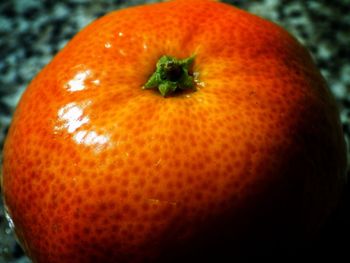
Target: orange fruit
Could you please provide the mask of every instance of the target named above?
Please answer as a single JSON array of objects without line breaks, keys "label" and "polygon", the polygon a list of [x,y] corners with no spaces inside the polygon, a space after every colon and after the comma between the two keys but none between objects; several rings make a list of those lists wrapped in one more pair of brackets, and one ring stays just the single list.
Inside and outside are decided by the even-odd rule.
[{"label": "orange fruit", "polygon": [[34,262],[169,262],[183,262],[191,257],[192,262],[208,259],[210,254],[217,255],[230,251],[238,253],[252,248],[264,251],[277,245],[289,246],[312,239],[336,205],[343,184],[346,164],[344,140],[334,99],[307,51],[284,30],[272,23],[228,5],[208,0],[179,0],[136,7],[110,13],[82,30],[33,80],[22,97],[14,116],[4,148],[3,173],[4,199],[21,244]]}]

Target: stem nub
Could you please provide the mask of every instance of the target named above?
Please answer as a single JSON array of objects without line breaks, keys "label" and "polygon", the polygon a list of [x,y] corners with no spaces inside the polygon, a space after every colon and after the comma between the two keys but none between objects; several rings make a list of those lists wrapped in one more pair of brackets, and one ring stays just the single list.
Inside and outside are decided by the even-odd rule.
[{"label": "stem nub", "polygon": [[146,83],[143,88],[146,89],[153,88],[157,88],[163,97],[164,97],[178,89],[182,90],[195,88],[194,78],[190,73],[190,68],[194,60],[194,56],[184,59],[177,59],[173,57],[169,56],[162,56],[158,61],[156,65],[156,70],[149,79]]}]

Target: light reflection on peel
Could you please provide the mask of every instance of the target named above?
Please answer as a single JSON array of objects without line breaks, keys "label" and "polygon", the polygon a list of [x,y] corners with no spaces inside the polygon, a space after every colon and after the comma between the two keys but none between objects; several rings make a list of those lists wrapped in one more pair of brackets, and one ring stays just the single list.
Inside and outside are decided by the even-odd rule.
[{"label": "light reflection on peel", "polygon": [[174,206],[174,207],[178,205],[178,203],[174,201],[161,200],[156,198],[148,198],[147,200],[150,204],[159,206],[161,205],[165,205]]},{"label": "light reflection on peel", "polygon": [[69,103],[58,110],[58,122],[54,128],[55,133],[60,131],[65,130],[72,135],[72,139],[79,144],[83,144],[87,146],[95,146],[97,150],[103,146],[109,143],[110,137],[104,134],[100,134],[93,130],[82,129],[90,122],[89,116],[84,113],[85,108],[91,104],[91,100],[80,104],[73,102],[74,103]]},{"label": "light reflection on peel", "polygon": [[89,87],[91,87],[91,83],[94,86],[99,86],[100,84],[100,80],[96,78],[94,80],[94,74],[92,70],[87,68],[85,65],[80,64],[76,66],[71,69],[74,70],[75,74],[64,84],[65,89],[66,89],[71,92],[75,92],[84,90]]},{"label": "light reflection on peel", "polygon": [[146,52],[148,49],[148,45],[145,43],[143,43],[143,48]]},{"label": "light reflection on peel", "polygon": [[83,111],[84,105],[79,105],[76,103],[69,103],[58,110],[58,114],[59,122],[63,124],[56,126],[55,125],[55,130],[60,130],[65,129],[69,132],[67,133],[72,133],[74,132],[83,125],[89,122],[90,120],[88,116],[84,116]]},{"label": "light reflection on peel", "polygon": [[112,46],[112,44],[110,42],[106,42],[105,44],[105,48],[111,48]]},{"label": "light reflection on peel", "polygon": [[92,81],[91,82],[97,86],[98,85],[100,85],[100,81],[101,80],[97,79]]},{"label": "light reflection on peel", "polygon": [[102,145],[106,144],[109,140],[109,137],[104,135],[100,135],[95,132],[96,131],[90,131],[84,130],[76,133],[73,137],[75,141],[79,144],[92,145]]},{"label": "light reflection on peel", "polygon": [[85,89],[85,81],[91,73],[91,70],[86,70],[84,71],[78,72],[72,79],[67,82],[67,88],[68,90],[73,92],[76,91],[80,91]]}]

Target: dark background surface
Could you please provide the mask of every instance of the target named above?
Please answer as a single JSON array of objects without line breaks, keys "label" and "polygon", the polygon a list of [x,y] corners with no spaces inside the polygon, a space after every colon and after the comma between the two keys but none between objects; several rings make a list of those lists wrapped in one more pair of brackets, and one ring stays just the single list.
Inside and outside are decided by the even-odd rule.
[{"label": "dark background surface", "polygon": [[[2,147],[4,138],[14,109],[23,91],[30,81],[51,59],[67,42],[77,32],[90,22],[110,11],[128,6],[159,1],[116,1],[100,0],[96,1],[80,0],[61,1],[39,0],[1,0],[0,5],[0,147]],[[242,0],[222,1],[230,3],[275,22],[285,28],[295,36],[309,49],[327,82],[338,103],[344,130],[348,139],[350,135],[350,0],[328,1],[324,0],[314,1],[292,1],[262,0],[247,2]],[[320,258],[324,256],[344,255],[347,262],[350,258],[350,209],[349,186],[348,184],[339,208],[330,219],[316,242],[304,252],[311,258]],[[0,262],[29,262],[15,241],[13,233],[5,219],[2,205],[0,205]]]}]

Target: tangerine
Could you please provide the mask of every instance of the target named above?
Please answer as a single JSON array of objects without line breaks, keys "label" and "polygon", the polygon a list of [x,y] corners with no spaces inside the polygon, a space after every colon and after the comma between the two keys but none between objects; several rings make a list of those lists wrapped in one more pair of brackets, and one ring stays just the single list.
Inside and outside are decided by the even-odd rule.
[{"label": "tangerine", "polygon": [[4,147],[3,174],[4,199],[21,243],[33,262],[109,262],[184,261],[191,256],[197,261],[201,255],[214,251],[248,251],[255,244],[259,247],[268,244],[289,244],[312,238],[336,205],[344,180],[346,166],[345,145],[335,101],[307,51],[286,31],[272,23],[228,5],[208,0],[178,0],[163,3],[146,5],[113,12],[95,21],[75,36],[37,76],[24,93],[15,113]]}]

